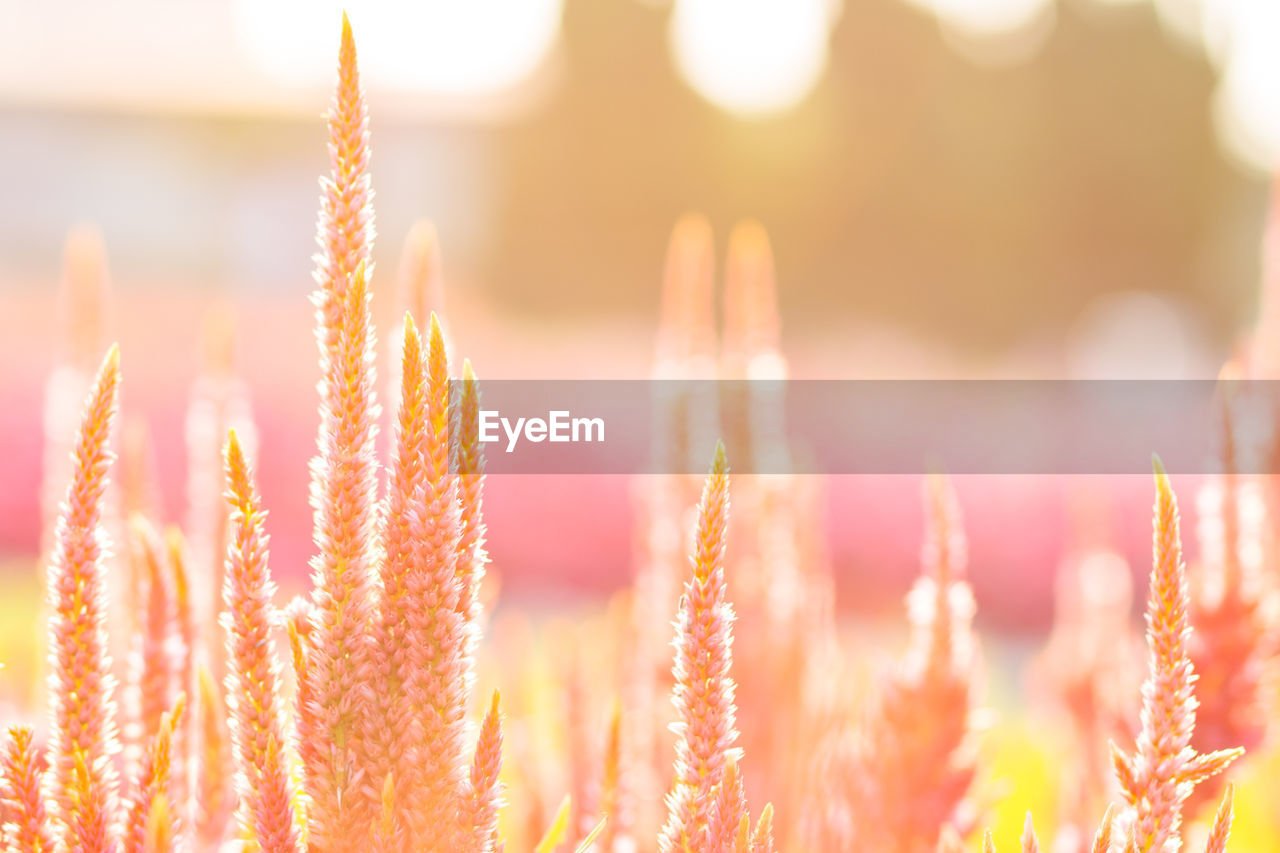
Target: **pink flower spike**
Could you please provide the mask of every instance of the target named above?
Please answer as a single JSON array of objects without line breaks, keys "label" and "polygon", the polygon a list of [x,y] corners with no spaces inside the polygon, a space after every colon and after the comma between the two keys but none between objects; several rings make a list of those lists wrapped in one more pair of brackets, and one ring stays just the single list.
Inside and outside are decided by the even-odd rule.
[{"label": "pink flower spike", "polygon": [[471,766],[468,790],[469,798],[463,811],[463,831],[471,835],[471,851],[491,851],[497,837],[499,811],[503,803],[503,786],[499,776],[502,763],[502,730],[499,693],[496,689],[481,726]]},{"label": "pink flower spike", "polygon": [[1205,853],[1226,853],[1228,839],[1230,834],[1233,817],[1234,786],[1228,785],[1214,819],[1205,847]]},{"label": "pink flower spike", "polygon": [[9,729],[4,753],[0,758],[0,814],[5,814],[11,822],[6,838],[12,853],[53,853],[55,848],[40,778],[38,752],[32,742],[32,728],[15,726]]},{"label": "pink flower spike", "polygon": [[1156,497],[1153,528],[1153,562],[1147,611],[1147,635],[1149,651],[1149,672],[1142,688],[1141,728],[1133,757],[1114,752],[1117,774],[1133,817],[1130,844],[1139,853],[1162,853],[1179,838],[1184,802],[1196,784],[1222,770],[1241,754],[1242,750],[1223,750],[1206,755],[1196,754],[1191,745],[1196,720],[1195,675],[1188,653],[1188,640],[1191,630],[1188,620],[1189,596],[1181,543],[1177,502],[1161,462],[1154,458]]},{"label": "pink flower spike", "polygon": [[659,838],[659,850],[665,853],[697,848],[708,828],[714,793],[723,780],[726,763],[737,758],[739,750],[732,748],[738,734],[735,727],[734,683],[730,675],[733,611],[726,597],[724,566],[728,505],[728,473],[723,444],[718,442],[714,461],[699,504],[697,533],[692,578],[686,582],[676,624],[673,700],[679,720],[671,725],[677,737],[674,785],[667,796],[668,816]]},{"label": "pink flower spike", "polygon": [[271,635],[275,586],[270,574],[264,511],[236,433],[231,431],[225,449],[227,483],[233,533],[226,558],[223,598],[226,609],[223,617],[230,670],[227,679],[227,700],[241,806],[239,818],[243,827],[264,853],[296,853],[301,850],[299,826],[294,807],[293,783],[282,747],[285,742],[282,710],[279,704],[281,674]]},{"label": "pink flower spike", "polygon": [[1025,817],[1023,831],[1020,840],[1022,853],[1039,853],[1039,842],[1034,829],[1032,814],[1028,811]]},{"label": "pink flower spike", "polygon": [[157,729],[152,735],[134,785],[133,798],[129,808],[123,848],[124,853],[143,853],[154,846],[156,836],[174,840],[180,834],[170,790],[171,750],[173,736],[185,707],[185,695],[181,695],[172,709],[162,715]]},{"label": "pink flower spike", "polygon": [[119,350],[113,346],[105,357],[85,406],[75,445],[72,479],[60,510],[48,581],[51,614],[49,620],[49,773],[50,807],[57,843],[87,853],[107,853],[115,848],[119,813],[117,777],[113,762],[119,748],[116,732],[115,684],[108,651],[105,564],[109,547],[103,524],[103,500],[113,455],[109,447],[111,428],[116,413],[119,378]]}]

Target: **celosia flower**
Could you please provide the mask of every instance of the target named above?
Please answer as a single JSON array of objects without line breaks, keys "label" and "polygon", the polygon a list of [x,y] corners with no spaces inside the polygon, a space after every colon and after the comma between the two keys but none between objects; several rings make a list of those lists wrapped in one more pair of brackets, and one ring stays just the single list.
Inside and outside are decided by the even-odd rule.
[{"label": "celosia flower", "polygon": [[75,445],[72,477],[60,512],[48,580],[50,612],[48,645],[51,669],[48,696],[50,717],[49,758],[50,810],[58,843],[86,853],[112,850],[117,842],[118,788],[114,759],[119,747],[116,736],[114,685],[108,649],[105,562],[109,546],[103,526],[103,502],[112,455],[109,446],[111,427],[116,412],[119,375],[119,350],[113,346],[103,362],[86,403]]},{"label": "celosia flower", "polygon": [[[169,527],[166,532],[166,551],[173,582],[175,612],[174,616],[177,646],[174,673],[177,692],[192,696],[199,696],[196,671],[197,634],[191,599],[191,587],[185,540],[177,527]],[[198,765],[194,752],[197,740],[197,713],[185,713],[174,735],[173,754],[173,767],[170,783],[174,805],[186,827],[195,827],[194,801],[191,795],[193,788],[193,775]]]},{"label": "celosia flower", "polygon": [[658,840],[662,853],[701,848],[708,828],[714,795],[723,778],[727,762],[737,758],[733,680],[730,676],[733,610],[726,597],[724,563],[728,505],[728,479],[723,444],[718,445],[699,507],[692,578],[686,582],[676,624],[673,700],[679,719],[671,726],[677,737],[674,784],[667,798],[668,816]]},{"label": "celosia flower", "polygon": [[408,516],[414,570],[409,573],[406,590],[408,666],[403,689],[419,723],[412,731],[417,742],[396,771],[397,785],[402,783],[409,809],[407,822],[413,849],[448,851],[456,849],[449,828],[454,826],[467,771],[464,755],[465,715],[469,686],[469,626],[462,602],[464,593],[458,571],[460,529],[458,480],[450,471],[450,386],[442,330],[433,318],[427,351],[426,436],[422,478]]},{"label": "celosia flower", "polygon": [[[1268,727],[1266,675],[1277,637],[1273,614],[1265,603],[1267,592],[1259,560],[1264,533],[1262,498],[1254,483],[1244,481],[1237,472],[1233,419],[1229,401],[1223,401],[1223,476],[1206,484],[1200,497],[1200,522],[1197,526],[1201,547],[1201,563],[1189,569],[1190,620],[1194,628],[1187,648],[1197,676],[1196,695],[1199,705],[1191,746],[1201,753],[1238,746],[1250,751],[1263,743]],[[1186,801],[1191,814],[1219,797],[1223,777],[1216,777],[1197,787]]]},{"label": "celosia flower", "polygon": [[131,657],[128,683],[125,693],[128,722],[124,729],[126,764],[131,776],[136,770],[144,750],[157,731],[162,717],[171,709],[177,696],[182,690],[176,681],[175,630],[175,603],[156,533],[145,519],[135,516],[130,522],[131,549],[136,563],[144,572],[139,579],[143,594],[134,651]]},{"label": "celosia flower", "polygon": [[[488,559],[484,545],[486,531],[483,518],[484,456],[478,433],[479,407],[479,386],[470,361],[464,359],[460,393],[451,427],[453,446],[451,462],[458,477],[458,493],[461,529],[458,541],[458,576],[462,594],[460,600],[461,611],[469,626],[468,657],[474,655],[479,639],[479,595]],[[442,359],[446,343],[441,325]],[[468,671],[468,692],[470,691],[472,674]]]},{"label": "celosia flower", "polygon": [[616,841],[626,830],[626,816],[623,812],[620,780],[621,774],[621,751],[622,707],[620,702],[615,701],[605,742],[602,780],[600,787],[600,811],[608,819],[599,841],[601,849],[607,853],[612,853]]},{"label": "celosia flower", "polygon": [[1153,560],[1147,611],[1148,675],[1142,689],[1141,729],[1134,754],[1128,757],[1113,747],[1113,759],[1122,791],[1130,807],[1132,823],[1130,845],[1139,853],[1164,853],[1178,849],[1184,802],[1196,784],[1222,771],[1243,752],[1239,749],[1196,754],[1191,745],[1196,719],[1195,672],[1188,654],[1188,639],[1191,629],[1188,622],[1189,595],[1182,553],[1177,502],[1160,460],[1154,462],[1157,494],[1154,513]]},{"label": "celosia flower", "polygon": [[503,787],[499,776],[502,763],[502,731],[499,692],[495,690],[489,707],[481,725],[471,766],[466,795],[461,813],[463,838],[469,837],[467,851],[483,851],[496,849],[498,842],[498,818],[503,799]]},{"label": "celosia flower", "polygon": [[357,773],[362,716],[371,693],[368,626],[371,618],[375,550],[377,466],[374,444],[377,412],[373,400],[372,334],[364,266],[356,270],[342,295],[343,311],[322,394],[323,430],[320,453],[313,464],[314,537],[319,551],[313,562],[315,612],[307,656],[313,701],[298,708],[300,742],[306,774],[306,792],[313,802],[309,831],[314,850],[347,849],[369,816],[360,812],[363,805]]},{"label": "celosia flower", "polygon": [[1233,787],[1228,784],[1223,798],[1215,816],[1205,847],[1205,853],[1225,853],[1233,819],[1233,804],[1234,794]]},{"label": "celosia flower", "polygon": [[227,702],[236,764],[241,824],[263,853],[287,853],[301,850],[290,773],[282,748],[286,738],[279,700],[281,676],[271,637],[274,587],[268,564],[268,537],[264,529],[265,515],[236,433],[232,430],[225,448],[226,470],[233,537],[227,553],[223,597],[226,608],[223,618],[230,669],[227,679]]},{"label": "celosia flower", "polygon": [[311,701],[298,706],[298,732],[309,800],[308,842],[315,851],[354,850],[371,815],[368,793],[359,778],[360,737],[370,690],[368,627],[372,613],[377,516],[376,499],[377,482],[374,347],[368,288],[373,232],[370,182],[368,174],[367,116],[350,25],[344,14],[337,86],[329,115],[331,177],[322,181],[315,301],[321,373],[321,417],[317,455],[312,466],[312,502],[315,512],[314,623],[306,654]]},{"label": "celosia flower", "polygon": [[[386,499],[382,516],[382,554],[379,567],[380,583],[379,610],[374,622],[375,639],[370,650],[375,679],[373,686],[374,700],[368,711],[364,742],[366,787],[381,788],[388,775],[397,775],[414,743],[414,709],[405,699],[403,686],[410,664],[407,634],[412,600],[409,596],[410,574],[423,570],[417,560],[419,549],[413,540],[410,522],[423,481],[428,425],[426,365],[421,339],[411,315],[405,314],[403,334],[400,403],[395,426],[395,444]],[[381,798],[379,791],[369,790],[367,796]],[[407,780],[401,776],[396,783],[403,787]]]},{"label": "celosia flower", "polygon": [[706,839],[706,850],[710,853],[733,853],[738,839],[740,825],[747,814],[746,797],[736,759],[730,758],[726,763],[721,782],[717,787],[710,811]]},{"label": "celosia flower", "polygon": [[864,754],[851,770],[846,785],[846,798],[856,814],[854,828],[863,844],[910,853],[935,850],[942,827],[949,824],[965,831],[964,799],[975,774],[972,716],[979,660],[970,625],[975,610],[971,591],[964,578],[967,550],[957,502],[949,483],[939,475],[928,479],[924,498],[928,528],[922,559],[925,571],[910,593],[908,602],[912,623],[912,640],[902,667],[884,686],[868,734]]},{"label": "celosia flower", "polygon": [[185,696],[180,696],[173,708],[162,715],[156,730],[152,735],[134,784],[127,819],[123,848],[124,853],[143,853],[154,846],[157,838],[175,840],[180,834],[170,790],[171,751],[173,734],[184,711]]},{"label": "celosia flower", "polygon": [[774,853],[773,818],[773,806],[767,802],[761,813],[751,837],[751,853]]},{"label": "celosia flower", "polygon": [[0,813],[7,816],[5,838],[11,853],[55,853],[54,840],[41,785],[38,753],[32,742],[32,731],[30,727],[14,726],[9,728],[4,754],[0,758]]},{"label": "celosia flower", "polygon": [[1034,824],[1031,812],[1028,811],[1025,817],[1023,832],[1020,839],[1022,853],[1039,853],[1039,842],[1034,829]]},{"label": "celosia flower", "polygon": [[205,847],[215,847],[223,842],[233,806],[233,760],[226,730],[227,710],[212,675],[206,667],[200,666],[197,671],[201,747],[199,751],[198,776],[196,783],[196,837]]}]

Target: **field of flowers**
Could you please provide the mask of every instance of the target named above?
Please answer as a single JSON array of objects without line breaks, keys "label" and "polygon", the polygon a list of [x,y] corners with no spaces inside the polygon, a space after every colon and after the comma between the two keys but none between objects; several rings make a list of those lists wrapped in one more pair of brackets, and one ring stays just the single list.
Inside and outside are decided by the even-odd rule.
[{"label": "field of flowers", "polygon": [[[160,529],[144,436],[117,433],[118,395],[135,355],[102,342],[101,247],[86,233],[71,239],[65,279],[66,355],[46,385],[43,571],[24,565],[7,574],[0,602],[0,662],[48,655],[42,689],[0,696],[8,727],[0,751],[0,849],[14,853],[180,851],[645,851],[711,853],[1000,850],[1139,853],[1271,851],[1280,845],[1280,755],[1273,738],[1280,543],[1267,519],[1280,507],[1280,487],[1237,466],[1230,404],[1224,404],[1222,474],[1180,497],[1155,458],[1152,554],[1143,627],[1132,624],[1130,579],[1122,560],[1102,548],[1069,555],[1059,578],[1053,634],[1032,665],[1037,711],[997,715],[975,619],[962,508],[946,476],[920,478],[925,515],[919,574],[905,605],[908,645],[888,671],[875,674],[836,611],[816,477],[733,475],[734,452],[762,452],[767,424],[746,422],[741,445],[718,445],[704,479],[673,473],[636,479],[634,583],[620,595],[564,624],[486,635],[500,573],[487,571],[484,452],[476,431],[483,383],[455,352],[440,305],[435,235],[427,228],[410,235],[398,298],[406,313],[392,336],[398,356],[380,375],[370,306],[374,228],[367,113],[351,26],[344,20],[328,132],[331,173],[323,179],[313,300],[319,359],[318,439],[311,469],[312,587],[287,601],[271,577],[269,512],[256,487],[257,433],[218,318],[212,318],[207,371],[193,390],[187,440],[193,447],[185,528]],[[741,224],[728,242],[722,344],[715,342],[710,226],[694,215],[678,222],[671,241],[655,376],[697,375],[719,356],[730,374],[783,369],[768,239],[758,224]],[[1194,507],[1199,559],[1185,561],[1179,500]],[[388,457],[378,453],[379,397],[389,397],[393,427]],[[667,452],[685,452],[687,424],[674,418]]]}]

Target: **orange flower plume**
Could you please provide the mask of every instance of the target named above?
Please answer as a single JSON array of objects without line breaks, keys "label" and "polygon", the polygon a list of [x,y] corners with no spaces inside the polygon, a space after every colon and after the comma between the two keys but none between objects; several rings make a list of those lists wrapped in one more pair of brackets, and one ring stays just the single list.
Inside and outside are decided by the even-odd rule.
[{"label": "orange flower plume", "polygon": [[658,839],[661,853],[702,849],[709,828],[713,799],[723,780],[727,763],[737,759],[733,680],[730,676],[733,610],[726,597],[724,566],[726,532],[729,506],[728,475],[723,444],[718,444],[699,508],[692,578],[686,582],[676,625],[673,699],[679,719],[672,727],[677,736],[675,778],[667,799],[668,817]]},{"label": "orange flower plume", "polygon": [[[375,638],[371,650],[371,663],[375,675],[373,703],[367,716],[364,750],[366,796],[381,798],[380,791],[389,775],[395,775],[402,790],[408,777],[400,771],[413,742],[414,710],[405,699],[404,684],[410,665],[406,635],[413,603],[408,590],[412,573],[422,570],[417,560],[419,550],[409,523],[423,483],[429,417],[427,396],[426,359],[420,335],[411,315],[405,315],[401,350],[401,387],[387,497],[382,515],[383,554],[379,566],[380,582],[379,611],[374,621]],[[397,799],[407,806],[404,795]],[[401,822],[393,813],[394,822]]]},{"label": "orange flower plume", "polygon": [[[1205,485],[1200,497],[1200,564],[1189,568],[1190,620],[1195,629],[1187,648],[1197,676],[1196,693],[1199,704],[1191,745],[1198,751],[1206,752],[1238,746],[1250,751],[1263,744],[1268,732],[1268,670],[1276,639],[1276,622],[1260,560],[1262,549],[1249,546],[1264,541],[1264,502],[1257,483],[1247,481],[1237,470],[1234,419],[1229,398],[1223,401],[1223,475]],[[1218,775],[1193,790],[1186,804],[1190,815],[1219,797],[1224,779]]]},{"label": "orange flower plume", "polygon": [[368,628],[372,614],[377,516],[377,481],[374,346],[368,291],[373,224],[368,172],[367,116],[350,25],[344,14],[337,88],[329,114],[331,178],[323,180],[315,295],[321,374],[321,417],[317,456],[312,463],[312,499],[317,556],[313,559],[313,628],[305,653],[310,700],[298,707],[298,728],[309,807],[309,844],[314,851],[353,850],[369,818],[367,792],[361,793],[359,737],[371,689]]},{"label": "orange flower plume", "polygon": [[281,674],[271,635],[275,587],[270,574],[264,511],[235,431],[230,432],[225,451],[226,471],[233,535],[226,558],[223,596],[226,609],[223,617],[230,670],[227,679],[227,701],[241,807],[239,817],[244,829],[263,853],[296,853],[301,850],[299,827],[294,808],[293,784],[283,750],[286,738],[279,698]]},{"label": "orange flower plume", "polygon": [[116,732],[115,684],[108,651],[105,567],[109,546],[103,524],[103,501],[113,455],[109,447],[112,424],[116,415],[119,378],[119,351],[113,346],[103,361],[86,402],[75,445],[72,478],[60,511],[48,577],[49,609],[49,714],[50,807],[58,844],[85,853],[114,850],[118,841],[118,783],[114,761],[119,748]]},{"label": "orange flower plume", "polygon": [[1115,769],[1130,813],[1131,827],[1130,847],[1138,853],[1161,853],[1176,848],[1185,801],[1195,785],[1223,770],[1244,751],[1238,748],[1205,754],[1196,753],[1191,745],[1196,719],[1195,672],[1187,650],[1191,628],[1188,621],[1189,596],[1181,543],[1177,502],[1159,458],[1154,461],[1156,490],[1153,542],[1153,561],[1147,610],[1148,676],[1142,687],[1141,727],[1134,754],[1129,757],[1113,747]]},{"label": "orange flower plume", "polygon": [[[871,835],[882,848],[911,853],[935,850],[944,826],[968,831],[965,798],[976,772],[972,719],[979,659],[971,628],[975,602],[965,578],[967,550],[958,503],[947,479],[932,475],[925,485],[925,507],[928,526],[922,559],[924,571],[909,595],[908,604],[912,622],[912,640],[901,669],[886,682],[873,718],[865,752],[850,784],[849,801],[858,817],[853,830],[861,835]],[[860,794],[859,786],[870,786]]]},{"label": "orange flower plume", "polygon": [[195,836],[203,846],[215,848],[224,840],[230,816],[234,807],[232,785],[232,760],[226,727],[226,707],[212,675],[203,665],[197,671],[197,682],[200,722],[200,749],[198,753],[198,776],[196,780],[195,815]]},{"label": "orange flower plume", "polygon": [[55,848],[43,791],[41,790],[38,752],[32,742],[31,727],[15,726],[10,728],[5,750],[0,759],[0,814],[8,817],[6,840],[12,853],[53,853]]},{"label": "orange flower plume", "polygon": [[491,702],[481,725],[470,770],[467,793],[462,814],[463,831],[470,834],[469,844],[465,849],[472,851],[496,850],[500,844],[498,837],[498,816],[503,800],[503,787],[499,777],[502,761],[502,733],[499,692],[495,690]]},{"label": "orange flower plume", "polygon": [[182,689],[177,683],[178,658],[175,653],[174,636],[176,610],[174,596],[158,537],[149,523],[141,517],[134,517],[130,522],[131,547],[136,561],[145,572],[140,579],[143,595],[139,604],[140,614],[125,696],[128,721],[124,730],[126,763],[131,773],[137,769],[145,748],[158,729],[162,717],[170,710]]},{"label": "orange flower plume", "polygon": [[1205,853],[1225,853],[1234,815],[1233,811],[1234,789],[1228,784],[1225,794],[1217,811],[1205,846]]},{"label": "orange flower plume", "polygon": [[415,850],[456,850],[453,834],[468,769],[464,757],[465,713],[469,690],[469,628],[463,605],[464,592],[458,572],[459,543],[461,532],[458,478],[450,472],[450,384],[442,330],[433,317],[427,347],[425,392],[426,431],[421,480],[407,518],[413,565],[406,588],[406,621],[407,671],[405,677],[405,702],[415,711],[414,744],[396,777],[412,807],[407,816],[410,843]]},{"label": "orange flower plume", "polygon": [[156,847],[159,839],[165,839],[167,849],[176,843],[180,832],[170,786],[172,744],[174,733],[183,713],[186,696],[179,696],[175,706],[161,716],[157,729],[152,736],[135,782],[132,798],[128,811],[123,848],[124,853],[143,853]]}]

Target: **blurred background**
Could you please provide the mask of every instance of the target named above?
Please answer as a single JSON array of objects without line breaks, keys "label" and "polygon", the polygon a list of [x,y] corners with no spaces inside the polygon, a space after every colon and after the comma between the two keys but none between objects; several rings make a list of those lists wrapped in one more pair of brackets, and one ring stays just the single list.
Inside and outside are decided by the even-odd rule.
[{"label": "blurred background", "polygon": [[[720,241],[739,218],[757,217],[770,232],[777,263],[784,345],[795,377],[1213,377],[1255,317],[1271,171],[1280,161],[1280,4],[1268,0],[438,0],[350,0],[371,113],[379,330],[393,328],[392,283],[404,239],[415,219],[431,218],[440,232],[453,341],[485,377],[641,377],[650,371],[665,246],[675,219],[689,209],[707,213]],[[199,373],[202,317],[211,305],[232,306],[238,366],[248,382],[261,436],[262,491],[273,514],[277,574],[300,581],[310,549],[305,467],[314,443],[315,356],[308,299],[320,175],[328,170],[323,119],[334,76],[340,5],[312,0],[124,0],[112,3],[0,0],[0,160],[7,168],[0,209],[0,554],[28,561],[38,551],[42,389],[56,357],[57,292],[67,231],[85,221],[101,230],[113,284],[107,326],[123,346],[126,415],[149,424],[166,515],[178,521],[185,511],[183,422],[190,384]],[[959,482],[970,525],[982,617],[1010,628],[1047,625],[1053,569],[1081,516],[1098,519],[1140,571],[1149,542],[1150,484],[1142,477],[1119,489],[1086,478]],[[488,524],[505,595],[562,596],[613,590],[627,578],[632,524],[628,483],[616,477],[492,480]],[[844,478],[828,486],[832,555],[844,590],[861,583],[858,602],[897,601],[916,565],[922,521],[916,477],[885,481]]]}]

